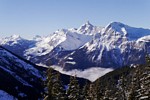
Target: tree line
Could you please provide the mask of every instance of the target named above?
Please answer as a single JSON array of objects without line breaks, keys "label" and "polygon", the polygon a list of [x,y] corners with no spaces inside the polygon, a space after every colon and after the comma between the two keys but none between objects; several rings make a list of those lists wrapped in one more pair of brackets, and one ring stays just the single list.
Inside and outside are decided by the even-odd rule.
[{"label": "tree line", "polygon": [[64,86],[64,85],[60,77],[60,73],[58,72],[53,72],[53,69],[49,68],[47,71],[46,88],[45,87],[46,92],[45,95],[44,100],[149,100],[150,96],[150,60],[148,56],[146,56],[146,64],[142,65],[134,65],[133,67],[129,67],[129,66],[118,69],[107,74],[101,77],[94,82],[88,83],[90,82],[85,82],[87,83],[83,86],[80,86],[76,76],[70,76],[70,82],[69,84]]}]

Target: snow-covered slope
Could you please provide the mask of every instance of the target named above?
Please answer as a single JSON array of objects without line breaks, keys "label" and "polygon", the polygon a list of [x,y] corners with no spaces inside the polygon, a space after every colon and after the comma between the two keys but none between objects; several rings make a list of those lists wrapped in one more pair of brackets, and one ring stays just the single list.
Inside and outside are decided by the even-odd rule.
[{"label": "snow-covered slope", "polygon": [[[77,29],[73,28],[69,29],[65,29],[59,30],[55,32],[51,35],[44,37],[40,38],[40,40],[36,42],[35,46],[31,48],[25,50],[24,56],[28,59],[32,60],[34,62],[38,63],[43,63],[45,64],[50,61],[49,60],[58,58],[58,59],[62,58],[62,53],[60,54],[57,53],[64,52],[68,52],[73,51],[79,48],[85,44],[86,43],[92,40],[93,35],[97,33],[102,29],[99,27],[94,26],[88,22],[87,22]],[[63,56],[67,54],[69,53],[63,53]],[[41,59],[45,61],[42,62]],[[50,56],[51,55],[50,59],[48,56]]]},{"label": "snow-covered slope", "polygon": [[36,47],[31,48],[26,50],[25,56],[32,55],[37,56],[41,56],[46,54],[53,50],[54,48],[59,46],[59,48],[61,48],[63,50],[74,50],[78,48],[87,42],[91,40],[91,36],[79,34],[75,32],[72,32],[68,30],[64,29],[62,29],[62,30],[54,32],[54,34],[46,37],[42,37],[44,38],[42,40],[37,42],[35,46]]},{"label": "snow-covered slope", "polygon": [[17,42],[23,39],[18,35],[12,35],[12,36],[4,38],[3,37],[0,41],[0,44],[3,45],[3,44],[12,46],[13,45],[19,43]]},{"label": "snow-covered slope", "polygon": [[[41,71],[40,71],[38,67],[28,61],[25,60],[21,58],[20,57],[13,54],[9,51],[6,49],[2,47],[0,47],[0,81],[0,89],[4,90],[18,98],[30,98],[34,99],[40,97],[40,94],[42,91],[42,86],[40,82],[42,82],[39,80],[43,79],[43,75]],[[24,94],[23,96],[18,94]],[[32,98],[31,94],[34,95]],[[12,92],[12,90],[14,91],[16,92]],[[38,94],[39,96],[37,96]],[[6,88],[7,87],[9,88]]]},{"label": "snow-covered slope", "polygon": [[88,35],[93,35],[99,32],[100,30],[101,32],[102,27],[94,26],[88,21],[86,23],[82,25],[77,29],[77,33]]},{"label": "snow-covered slope", "polygon": [[25,50],[32,47],[32,45],[33,47],[36,41],[32,40],[28,40],[23,38],[18,35],[12,35],[12,36],[4,38],[1,38],[0,41],[0,45],[1,45],[6,48],[10,50],[16,54],[23,57],[24,53]]},{"label": "snow-covered slope", "polygon": [[0,90],[0,100],[16,100],[16,98],[6,92],[2,90]]},{"label": "snow-covered slope", "polygon": [[[150,36],[150,31],[149,29],[137,28],[131,27],[127,25],[123,24],[119,22],[112,22],[102,29],[100,33],[95,34],[93,40],[87,43],[83,46],[81,47],[77,50],[73,52],[66,56],[62,62],[65,62],[60,66],[63,66],[65,70],[76,69],[85,69],[90,67],[97,66],[107,68],[115,68],[119,67],[136,63],[136,64],[140,64],[144,63],[145,59],[144,61],[145,54],[149,51],[150,43],[150,39],[149,34]],[[72,60],[69,59],[71,58]]]},{"label": "snow-covered slope", "polygon": [[132,27],[119,22],[112,22],[110,23],[103,29],[101,33],[104,35],[108,35],[113,36],[111,35],[115,36],[119,36],[118,35],[122,37],[125,37],[129,40],[127,41],[137,40],[137,39],[147,35],[150,35],[150,30],[149,29],[139,28]]}]

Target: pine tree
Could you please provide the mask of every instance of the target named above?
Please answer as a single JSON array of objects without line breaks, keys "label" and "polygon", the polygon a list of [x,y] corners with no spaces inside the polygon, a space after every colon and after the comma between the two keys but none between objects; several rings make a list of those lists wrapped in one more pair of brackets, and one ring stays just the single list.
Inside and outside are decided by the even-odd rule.
[{"label": "pine tree", "polygon": [[82,92],[82,96],[83,100],[88,100],[89,96],[88,92],[90,84],[86,82],[86,83],[83,87]]},{"label": "pine tree", "polygon": [[124,75],[122,75],[120,79],[120,84],[119,82],[121,92],[122,96],[121,94],[122,98],[121,96],[122,100],[126,100],[127,96],[126,98],[126,80]]},{"label": "pine tree", "polygon": [[50,68],[48,69],[46,74],[47,74],[46,84],[47,88],[47,94],[45,98],[43,99],[46,100],[53,100],[52,91],[53,86],[54,82],[55,74],[54,76],[53,70],[54,69]]},{"label": "pine tree", "polygon": [[95,93],[93,86],[94,88],[94,84],[90,83],[92,84],[89,85],[88,94],[87,100],[94,100],[95,96],[94,95],[94,91]]},{"label": "pine tree", "polygon": [[134,73],[133,74],[132,83],[131,81],[132,85],[131,83],[131,89],[130,90],[128,99],[132,100],[130,99],[139,100],[141,97],[146,96],[148,96],[144,94],[149,92],[146,92],[146,90],[150,89],[148,88],[149,87],[145,88],[146,85],[145,82],[146,80],[144,79],[147,79],[147,75],[148,75],[146,70],[143,70],[147,67],[141,65],[136,67]]},{"label": "pine tree", "polygon": [[139,92],[140,92],[139,99],[144,98],[145,100],[149,100],[147,99],[150,98],[150,66],[146,64],[145,68],[143,65],[143,70],[142,71],[140,80],[141,86],[141,88]]},{"label": "pine tree", "polygon": [[95,93],[94,96],[96,99],[97,100],[102,100],[102,93],[100,85],[100,80],[97,80],[95,85],[94,88]]},{"label": "pine tree", "polygon": [[107,83],[105,87],[104,95],[102,99],[103,100],[109,100],[109,93],[110,95],[108,85]]},{"label": "pine tree", "polygon": [[141,93],[141,83],[140,78],[141,80],[141,73],[142,75],[140,67],[142,66],[137,66],[135,71],[133,75],[133,82],[134,90],[135,100],[138,100],[140,98],[141,94],[140,91]]},{"label": "pine tree", "polygon": [[[141,66],[137,66],[134,74],[134,79],[133,84],[134,82],[133,87],[134,85],[134,90],[132,90],[131,94],[129,96],[132,94],[133,95],[134,93],[135,98],[133,99],[137,100],[141,99],[148,100],[149,97],[150,99],[150,59],[148,55],[146,55],[145,60],[146,60],[146,64],[142,66],[141,64]],[[132,96],[131,96],[132,98],[134,97]]]},{"label": "pine tree", "polygon": [[150,98],[150,66],[147,66],[145,69],[145,73],[146,71],[145,75],[146,74],[144,78],[144,86],[146,87],[144,87],[146,91],[145,90],[145,94],[149,97],[147,98]]},{"label": "pine tree", "polygon": [[67,91],[67,95],[69,100],[80,100],[81,99],[80,92],[80,88],[78,82],[75,75],[74,77],[70,76],[70,80],[69,87]]},{"label": "pine tree", "polygon": [[57,74],[56,73],[55,78],[52,89],[51,92],[52,90],[52,94],[53,100],[65,100],[65,91],[62,84],[60,77],[60,73],[58,71]]},{"label": "pine tree", "polygon": [[136,96],[135,91],[132,87],[131,89],[127,100],[136,100]]},{"label": "pine tree", "polygon": [[150,98],[150,57],[148,55],[147,60],[147,62],[146,66],[144,70],[145,73],[143,73],[144,75],[143,74],[144,78],[144,87],[146,91],[145,90],[145,94],[149,97],[147,98]]},{"label": "pine tree", "polygon": [[135,81],[133,80],[135,80],[132,76],[131,84],[131,88],[130,86],[128,98],[127,100],[136,100],[136,94]]},{"label": "pine tree", "polygon": [[147,66],[150,66],[150,58],[148,54],[145,56],[145,61]]}]

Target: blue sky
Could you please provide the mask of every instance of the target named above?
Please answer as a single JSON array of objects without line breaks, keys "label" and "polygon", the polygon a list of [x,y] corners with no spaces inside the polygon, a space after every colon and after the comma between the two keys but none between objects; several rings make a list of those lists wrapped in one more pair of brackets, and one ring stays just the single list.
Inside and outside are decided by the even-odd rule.
[{"label": "blue sky", "polygon": [[131,26],[139,27],[150,28],[150,0],[0,0],[0,37],[2,37],[9,36],[13,34],[18,34],[22,36],[22,37],[29,38],[33,37],[34,35],[38,35],[45,36],[59,29],[76,27],[77,28],[88,20],[93,24],[99,26],[105,26],[109,23],[113,21],[116,21],[121,22],[127,24]]}]

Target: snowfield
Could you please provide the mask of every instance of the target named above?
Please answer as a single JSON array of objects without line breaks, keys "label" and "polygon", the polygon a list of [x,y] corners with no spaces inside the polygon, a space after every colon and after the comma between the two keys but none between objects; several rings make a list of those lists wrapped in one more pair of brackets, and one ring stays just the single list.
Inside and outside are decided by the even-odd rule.
[{"label": "snowfield", "polygon": [[0,100],[18,100],[16,98],[6,92],[2,90],[0,90]]}]

